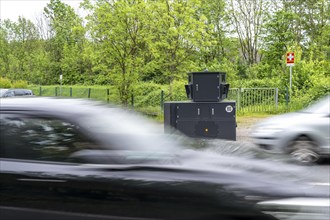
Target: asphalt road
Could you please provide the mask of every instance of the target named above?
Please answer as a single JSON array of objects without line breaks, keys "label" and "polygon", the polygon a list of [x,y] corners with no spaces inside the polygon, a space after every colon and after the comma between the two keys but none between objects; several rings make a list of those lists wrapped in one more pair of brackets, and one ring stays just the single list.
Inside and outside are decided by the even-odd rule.
[{"label": "asphalt road", "polygon": [[229,141],[216,139],[210,140],[205,140],[210,146],[211,144],[210,150],[220,154],[231,155],[239,157],[243,157],[252,159],[269,161],[277,163],[281,165],[280,170],[287,166],[289,171],[293,168],[302,176],[313,186],[318,187],[327,187],[330,194],[330,159],[326,159],[317,164],[309,165],[302,165],[295,162],[288,156],[280,154],[275,154],[267,153],[263,151],[258,149],[247,136],[243,136],[241,132],[237,137],[237,141]]},{"label": "asphalt road", "polygon": [[[307,190],[311,189],[322,189],[322,192],[325,192],[325,197],[330,196],[330,158],[320,163],[311,165],[304,165],[298,164],[292,160],[289,156],[277,154],[278,155],[270,154],[258,149],[253,143],[249,135],[251,128],[256,122],[257,120],[253,121],[247,120],[248,121],[238,125],[236,132],[237,141],[233,141],[217,139],[196,139],[196,141],[200,143],[202,150],[208,150],[218,154],[234,156],[233,160],[238,160],[243,157],[254,160],[270,161],[271,166],[275,165],[273,169],[279,169],[280,172],[284,172],[288,175],[294,177],[292,178],[298,182],[303,182],[308,184]],[[294,220],[328,220],[330,211],[325,205],[324,209],[321,209],[310,215],[306,214],[304,210],[301,209],[302,215],[291,216],[287,218],[287,216],[278,217],[279,219]],[[328,204],[329,200],[325,203]]]},{"label": "asphalt road", "polygon": [[[291,160],[292,159],[285,155],[277,155],[263,152],[256,147],[253,143],[249,135],[251,128],[258,120],[263,120],[258,118],[254,120],[248,120],[248,122],[239,123],[236,130],[237,141],[231,141],[218,139],[196,140],[202,143],[206,143],[211,146],[208,148],[215,153],[223,154],[228,155],[233,155],[239,157],[246,157],[258,160],[274,161],[285,166],[279,166],[282,168],[286,166],[296,168],[297,172],[301,173],[303,177],[309,180],[310,184],[316,187],[328,187],[330,195],[330,159],[325,160],[320,163],[312,165],[304,165],[298,164]],[[163,125],[161,125],[159,130],[163,130]]]},{"label": "asphalt road", "polygon": [[[330,158],[322,160],[321,162],[313,165],[307,165],[295,164],[290,158],[285,156],[286,155],[281,155],[265,154],[264,156],[265,158],[269,158],[269,160],[275,160],[284,163],[299,167],[306,176],[308,178],[312,179],[317,185],[329,187],[329,191],[330,193]],[[249,136],[249,133],[251,129],[251,125],[249,125],[243,124],[242,126],[238,126],[237,129],[237,143],[233,145],[236,145],[243,146],[248,149],[252,151],[257,150]]]}]

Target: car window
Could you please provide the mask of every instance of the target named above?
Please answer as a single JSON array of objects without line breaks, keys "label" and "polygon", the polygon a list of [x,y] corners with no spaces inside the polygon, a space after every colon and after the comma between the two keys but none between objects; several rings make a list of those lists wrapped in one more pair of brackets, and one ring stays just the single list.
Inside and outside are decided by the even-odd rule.
[{"label": "car window", "polygon": [[4,97],[6,93],[8,90],[9,89],[0,89],[0,97]]},{"label": "car window", "polygon": [[0,116],[0,157],[6,158],[27,159],[32,160],[55,161],[69,162],[69,158],[72,153],[82,150],[99,148],[96,144],[89,140],[79,132],[79,127],[67,122],[61,120],[35,117],[30,117],[12,114],[2,114]]},{"label": "car window", "polygon": [[10,90],[6,92],[1,96],[4,97],[11,97],[15,95],[13,91]]},{"label": "car window", "polygon": [[15,96],[21,96],[25,95],[25,94],[23,90],[14,90],[13,93],[14,91]]}]

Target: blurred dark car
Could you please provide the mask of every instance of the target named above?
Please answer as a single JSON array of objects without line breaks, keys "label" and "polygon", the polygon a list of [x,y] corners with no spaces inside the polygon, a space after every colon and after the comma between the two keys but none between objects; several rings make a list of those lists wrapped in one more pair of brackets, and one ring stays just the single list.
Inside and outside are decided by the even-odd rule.
[{"label": "blurred dark car", "polygon": [[0,89],[0,98],[10,97],[19,96],[34,96],[33,91],[28,89]]},{"label": "blurred dark car", "polygon": [[[277,212],[282,216],[286,213],[294,214],[306,206],[311,205],[314,209],[316,200],[322,203],[318,208],[324,208],[330,192],[312,188],[300,178],[293,178],[287,166],[284,173],[278,172],[279,166],[260,161],[243,158],[234,158],[199,150],[192,150],[197,141],[192,141],[183,136],[174,134],[168,135],[163,133],[162,126],[152,123],[144,118],[129,111],[101,103],[84,100],[41,98],[5,99],[1,101],[0,112],[0,220],[17,219],[68,219],[73,220],[98,219],[222,219],[229,220],[240,219],[267,220],[273,219]],[[301,198],[312,199],[312,204],[300,204]],[[312,216],[325,215],[313,209]],[[287,205],[289,199],[292,205]]]},{"label": "blurred dark car", "polygon": [[255,125],[251,134],[255,144],[264,150],[271,152],[291,155],[294,160],[304,164],[310,164],[319,161],[321,158],[330,157],[330,95],[329,95],[322,98],[303,110],[291,113],[284,114],[277,116],[271,117]]}]

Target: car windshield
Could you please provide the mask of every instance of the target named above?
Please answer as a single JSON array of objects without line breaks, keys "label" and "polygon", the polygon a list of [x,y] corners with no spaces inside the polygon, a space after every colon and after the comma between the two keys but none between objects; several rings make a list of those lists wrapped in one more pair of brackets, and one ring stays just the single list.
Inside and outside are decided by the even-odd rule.
[{"label": "car windshield", "polygon": [[170,152],[175,153],[182,148],[180,146],[190,146],[194,143],[189,138],[177,132],[174,134],[164,134],[164,128],[162,123],[158,124],[132,112],[117,108],[112,108],[108,109],[106,108],[99,111],[92,117],[88,116],[84,117],[81,121],[98,139],[102,139],[106,145],[112,144],[109,148],[121,150],[133,150],[153,152]]},{"label": "car windshield", "polygon": [[4,95],[8,90],[9,89],[0,89],[0,97],[3,97]]},{"label": "car windshield", "polygon": [[330,96],[327,96],[325,97],[311,105],[305,109],[300,112],[302,112],[306,113],[321,114],[329,114],[330,110]]}]

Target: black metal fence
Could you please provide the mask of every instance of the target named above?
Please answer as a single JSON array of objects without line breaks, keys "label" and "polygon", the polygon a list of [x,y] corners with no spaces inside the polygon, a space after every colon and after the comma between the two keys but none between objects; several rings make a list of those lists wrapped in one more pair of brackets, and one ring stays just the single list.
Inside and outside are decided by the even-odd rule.
[{"label": "black metal fence", "polygon": [[[278,88],[230,88],[227,100],[236,100],[237,113],[266,112],[277,112],[279,107],[278,100]],[[30,88],[34,91],[35,95],[42,96],[57,96],[81,98],[87,98],[99,100],[116,104],[120,104],[120,100],[116,90],[112,88],[75,87],[63,86],[62,87],[48,86],[43,86]],[[163,105],[165,101],[170,101],[170,96],[164,90],[155,90],[147,94],[135,95],[133,94],[130,99],[130,106],[133,108],[142,109],[142,111],[147,111],[153,115],[162,114],[163,110]],[[176,100],[180,102],[184,100]]]}]

